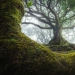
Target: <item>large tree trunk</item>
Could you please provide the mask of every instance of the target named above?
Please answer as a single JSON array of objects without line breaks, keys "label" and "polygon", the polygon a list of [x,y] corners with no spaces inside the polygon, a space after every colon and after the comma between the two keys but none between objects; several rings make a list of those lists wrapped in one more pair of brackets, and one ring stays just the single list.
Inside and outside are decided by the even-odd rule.
[{"label": "large tree trunk", "polygon": [[[23,9],[22,1],[20,0],[19,1],[16,0],[17,1],[13,0],[9,2],[9,0],[8,1],[2,0],[0,4],[1,6],[0,10],[2,11],[0,12],[0,39],[17,39],[20,36],[21,30],[19,23],[20,23],[21,18],[23,15],[24,14],[24,9]],[[14,4],[12,5],[12,4]],[[11,7],[12,6],[12,7]]]},{"label": "large tree trunk", "polygon": [[53,30],[53,34],[54,34],[53,38],[50,40],[49,44],[56,45],[60,45],[68,43],[67,40],[65,40],[62,36],[62,30],[59,26],[55,26]]}]

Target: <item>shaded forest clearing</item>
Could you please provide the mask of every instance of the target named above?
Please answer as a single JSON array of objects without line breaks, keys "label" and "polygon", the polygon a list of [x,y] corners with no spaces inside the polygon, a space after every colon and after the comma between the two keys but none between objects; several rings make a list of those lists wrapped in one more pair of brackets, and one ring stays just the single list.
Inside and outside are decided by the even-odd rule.
[{"label": "shaded forest clearing", "polygon": [[1,16],[0,19],[0,75],[75,75],[75,52],[73,51],[66,53],[61,52],[61,53],[51,51],[50,49],[44,46],[33,41],[26,36],[22,33],[21,34],[21,29],[19,24],[22,17],[24,13],[22,2],[21,0],[1,0],[1,4],[0,4],[1,6],[0,11],[1,9],[0,16]]}]

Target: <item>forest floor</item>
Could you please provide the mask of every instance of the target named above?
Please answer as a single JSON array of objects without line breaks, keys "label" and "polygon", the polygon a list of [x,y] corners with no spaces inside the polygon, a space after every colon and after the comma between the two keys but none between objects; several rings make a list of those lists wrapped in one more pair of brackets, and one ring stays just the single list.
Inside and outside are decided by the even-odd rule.
[{"label": "forest floor", "polygon": [[63,52],[75,51],[75,44],[70,44],[66,45],[55,45],[45,46],[51,49],[52,51]]}]

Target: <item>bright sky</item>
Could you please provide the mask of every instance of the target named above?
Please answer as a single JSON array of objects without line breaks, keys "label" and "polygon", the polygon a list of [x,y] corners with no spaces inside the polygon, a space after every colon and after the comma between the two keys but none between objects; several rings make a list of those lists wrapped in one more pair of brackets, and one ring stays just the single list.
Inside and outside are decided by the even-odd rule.
[{"label": "bright sky", "polygon": [[[38,24],[38,21],[34,18],[27,18],[27,20],[25,21],[30,22],[29,21],[34,23],[37,24]],[[36,41],[37,39],[36,35],[31,36],[29,37]],[[23,17],[22,20],[23,23],[25,20],[25,17]],[[25,30],[22,29],[22,32],[25,33]],[[29,25],[29,27],[33,27],[33,25]],[[21,27],[24,28],[24,26]]]},{"label": "bright sky", "polygon": [[[28,21],[33,22],[37,24],[38,24],[38,22],[36,18],[32,18],[30,17],[26,19],[26,22],[30,22]],[[23,17],[22,20],[23,23],[25,21],[25,17]]]}]

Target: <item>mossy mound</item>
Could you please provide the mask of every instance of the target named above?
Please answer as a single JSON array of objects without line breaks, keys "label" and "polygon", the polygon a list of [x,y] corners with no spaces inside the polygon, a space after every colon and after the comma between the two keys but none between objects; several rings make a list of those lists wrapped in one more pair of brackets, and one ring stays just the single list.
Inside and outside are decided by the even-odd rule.
[{"label": "mossy mound", "polygon": [[75,51],[71,51],[67,52],[68,51],[65,52],[61,53],[63,52],[59,53],[55,52],[56,57],[63,66],[63,69],[58,72],[56,72],[58,73],[54,75],[75,75]]},{"label": "mossy mound", "polygon": [[23,39],[19,41],[5,40],[1,40],[0,43],[0,62],[1,60],[0,65],[0,75],[11,75],[9,74],[14,75],[25,75],[23,74],[28,75],[33,75],[37,74],[37,75],[41,74],[39,75],[47,74],[47,75],[49,74],[54,75],[58,69],[57,70],[57,65],[59,64],[57,60],[56,61],[55,56],[51,51],[44,47],[38,44],[33,41],[32,41],[26,37],[27,39],[20,37]]},{"label": "mossy mound", "polygon": [[70,51],[75,50],[75,44],[69,44],[67,45],[53,45],[47,46],[49,45],[45,46],[49,48],[53,51],[61,51],[59,52],[64,51]]},{"label": "mossy mound", "polygon": [[68,51],[75,50],[75,44],[70,43],[66,40],[63,38],[61,38],[60,42],[58,38],[58,40],[54,39],[52,39],[48,44],[44,45],[49,48],[53,51]]},{"label": "mossy mound", "polygon": [[45,75],[43,74],[50,75],[75,75],[75,52],[65,53],[55,53],[50,51],[50,50],[43,46],[39,44],[38,44],[26,37],[20,37],[23,39],[14,41],[10,39],[8,40],[0,40],[0,75]]},{"label": "mossy mound", "polygon": [[[23,34],[21,32],[20,26],[19,24],[22,16],[24,12],[22,2],[21,0],[0,0],[1,7],[0,10],[1,8],[0,17],[0,75],[59,75],[57,74],[62,75],[75,75],[74,68],[75,70],[75,64],[74,66],[75,60],[75,55],[74,53],[72,57],[72,54],[65,57],[65,56],[63,55],[61,54],[59,55],[56,53],[51,52],[50,50],[42,45],[39,44],[31,40]],[[64,56],[65,58],[64,61],[65,62],[67,66],[64,65],[61,61],[63,57]],[[69,60],[70,58],[71,62],[69,62]],[[67,58],[68,56],[68,60]]]}]

